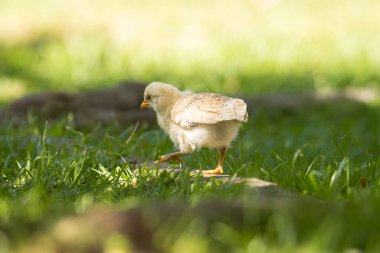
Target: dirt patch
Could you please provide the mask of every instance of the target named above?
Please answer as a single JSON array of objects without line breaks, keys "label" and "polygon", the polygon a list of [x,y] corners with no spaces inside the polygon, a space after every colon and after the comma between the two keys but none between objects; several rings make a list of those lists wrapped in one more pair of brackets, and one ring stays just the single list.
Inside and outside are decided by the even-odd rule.
[{"label": "dirt patch", "polygon": [[[79,127],[93,126],[100,123],[107,124],[114,122],[127,126],[139,122],[144,122],[148,124],[155,124],[155,116],[153,110],[140,110],[139,107],[142,100],[146,83],[142,82],[122,81],[114,87],[72,94],[63,92],[51,92],[29,95],[19,99],[10,104],[0,112],[0,122],[6,122],[10,121],[18,124],[28,122],[28,116],[32,115],[42,121],[53,120],[67,116],[70,112],[73,116],[74,124]],[[357,103],[370,102],[378,99],[380,93],[376,90],[366,89],[351,89],[337,92],[326,92],[299,94],[273,94],[250,96],[240,96],[247,102],[249,112],[262,107],[276,110],[283,109],[292,109],[303,106],[311,106],[330,103],[353,102]]]},{"label": "dirt patch", "polygon": [[0,121],[11,121],[17,123],[23,123],[28,121],[28,115],[33,115],[42,120],[54,120],[72,113],[75,125],[81,127],[95,125],[99,123],[109,124],[116,121],[123,125],[129,125],[138,122],[146,122],[150,124],[156,120],[153,111],[149,110],[139,110],[139,106],[142,100],[143,94],[146,84],[138,82],[124,81],[112,88],[103,89],[73,94],[61,92],[48,92],[26,96],[15,101],[7,106],[0,115]]}]

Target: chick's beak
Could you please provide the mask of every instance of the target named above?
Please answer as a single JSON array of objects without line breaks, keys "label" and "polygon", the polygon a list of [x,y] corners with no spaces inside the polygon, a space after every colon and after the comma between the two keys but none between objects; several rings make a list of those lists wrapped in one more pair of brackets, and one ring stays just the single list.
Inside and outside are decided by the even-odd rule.
[{"label": "chick's beak", "polygon": [[144,109],[148,107],[150,104],[146,99],[144,99],[140,106],[140,109]]}]

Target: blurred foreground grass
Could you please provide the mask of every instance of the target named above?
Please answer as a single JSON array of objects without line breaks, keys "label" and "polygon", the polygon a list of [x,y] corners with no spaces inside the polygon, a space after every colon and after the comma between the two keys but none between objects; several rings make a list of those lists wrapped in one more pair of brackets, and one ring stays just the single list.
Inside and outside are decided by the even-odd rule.
[{"label": "blurred foreground grass", "polygon": [[348,87],[378,86],[380,81],[379,71],[380,67],[380,23],[378,16],[380,9],[380,1],[370,0],[358,2],[353,0],[321,1],[277,0],[243,0],[231,2],[211,0],[205,1],[100,1],[79,1],[17,0],[0,2],[0,77],[1,101],[8,101],[29,92],[51,89],[75,90],[112,85],[121,79],[132,79],[146,81],[159,80],[175,84],[182,88],[232,93],[283,92],[311,91],[323,89],[338,89]]}]

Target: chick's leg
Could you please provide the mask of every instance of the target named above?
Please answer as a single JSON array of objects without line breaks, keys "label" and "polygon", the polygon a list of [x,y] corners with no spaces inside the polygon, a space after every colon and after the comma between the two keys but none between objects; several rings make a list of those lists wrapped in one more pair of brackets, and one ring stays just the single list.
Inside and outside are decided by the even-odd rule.
[{"label": "chick's leg", "polygon": [[213,175],[222,174],[223,172],[223,165],[225,157],[227,151],[227,147],[223,147],[219,149],[219,158],[218,163],[216,169],[212,170],[208,170],[202,171],[202,174],[207,175]]},{"label": "chick's leg", "polygon": [[183,152],[179,151],[181,152],[176,152],[168,154],[161,156],[157,162],[157,163],[160,162],[165,162],[173,160],[175,160],[181,163],[183,163],[183,160],[178,157],[186,155],[189,153]]}]

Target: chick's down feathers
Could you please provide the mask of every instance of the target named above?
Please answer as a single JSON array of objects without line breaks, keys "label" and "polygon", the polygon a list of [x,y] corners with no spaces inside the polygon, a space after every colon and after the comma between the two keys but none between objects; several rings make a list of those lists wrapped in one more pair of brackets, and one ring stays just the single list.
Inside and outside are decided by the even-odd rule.
[{"label": "chick's down feathers", "polygon": [[169,137],[181,151],[165,155],[160,158],[160,162],[171,160],[180,160],[178,157],[191,153],[195,150],[202,147],[215,148],[219,150],[220,156],[217,167],[217,169],[205,172],[212,174],[219,174],[223,172],[222,167],[226,151],[230,143],[236,136],[242,122],[247,122],[248,118],[247,107],[246,103],[242,100],[237,98],[231,98],[223,95],[212,93],[194,93],[187,91],[181,91],[171,85],[157,82],[153,82],[146,87],[144,94],[144,100],[141,105],[141,108],[151,107],[156,112],[158,123],[163,130],[167,133]]}]

